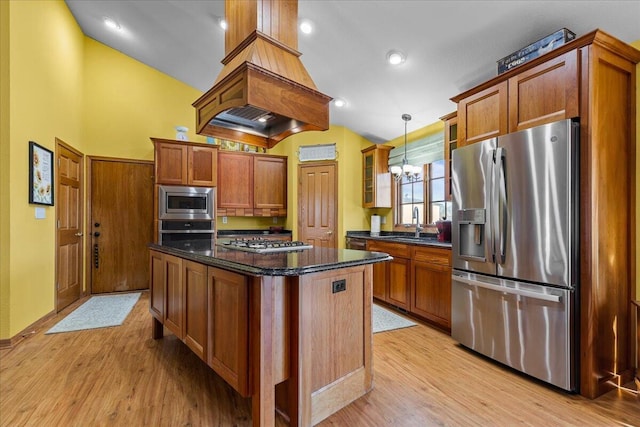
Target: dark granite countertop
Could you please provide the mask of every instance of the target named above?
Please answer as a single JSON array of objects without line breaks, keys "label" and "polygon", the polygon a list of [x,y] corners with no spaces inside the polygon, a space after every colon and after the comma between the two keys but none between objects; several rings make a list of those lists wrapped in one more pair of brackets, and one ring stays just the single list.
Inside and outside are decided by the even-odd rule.
[{"label": "dark granite countertop", "polygon": [[371,240],[377,240],[401,243],[424,246],[432,246],[447,249],[451,249],[451,242],[441,242],[437,240],[437,234],[421,234],[419,238],[415,238],[414,232],[395,232],[381,231],[379,236],[372,236],[369,231],[347,231],[346,237],[359,238]]},{"label": "dark granite countertop", "polygon": [[315,248],[292,252],[260,253],[245,252],[216,246],[213,251],[207,250],[188,250],[178,249],[151,243],[148,248],[203,264],[228,270],[243,274],[258,276],[295,276],[359,265],[376,263],[390,260],[393,258],[385,253],[344,249]]}]

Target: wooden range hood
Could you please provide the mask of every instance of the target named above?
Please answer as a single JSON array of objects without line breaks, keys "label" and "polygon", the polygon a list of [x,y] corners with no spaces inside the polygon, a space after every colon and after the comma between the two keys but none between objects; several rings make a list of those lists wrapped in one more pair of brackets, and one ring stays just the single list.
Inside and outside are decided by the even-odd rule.
[{"label": "wooden range hood", "polygon": [[[211,89],[192,104],[196,109],[196,133],[241,142],[262,147],[271,148],[283,139],[295,133],[311,130],[327,130],[329,126],[329,103],[332,98],[319,92],[299,58],[297,31],[298,7],[297,0],[225,0],[225,10],[228,27],[225,36],[225,56],[222,62],[224,66]],[[266,119],[265,123],[258,119]]]}]

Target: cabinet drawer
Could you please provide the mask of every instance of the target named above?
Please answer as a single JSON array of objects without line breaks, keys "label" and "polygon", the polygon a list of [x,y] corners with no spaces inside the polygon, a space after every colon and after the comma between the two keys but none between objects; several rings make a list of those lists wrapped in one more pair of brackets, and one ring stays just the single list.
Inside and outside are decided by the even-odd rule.
[{"label": "cabinet drawer", "polygon": [[411,251],[410,246],[400,243],[383,242],[374,240],[367,241],[367,250],[380,252],[387,253],[391,256],[401,258],[405,258],[409,259],[411,256]]},{"label": "cabinet drawer", "polygon": [[412,259],[415,261],[435,264],[439,264],[449,266],[451,265],[451,250],[447,249],[440,249],[428,247],[421,247],[415,246],[412,248],[413,252]]}]

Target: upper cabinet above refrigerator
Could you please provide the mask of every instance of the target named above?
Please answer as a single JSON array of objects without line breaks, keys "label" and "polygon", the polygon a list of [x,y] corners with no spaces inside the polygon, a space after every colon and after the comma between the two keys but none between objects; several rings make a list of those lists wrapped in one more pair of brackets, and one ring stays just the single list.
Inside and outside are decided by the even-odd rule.
[{"label": "upper cabinet above refrigerator", "polygon": [[573,50],[518,73],[512,72],[504,73],[513,76],[505,80],[489,85],[481,91],[474,89],[452,98],[458,105],[459,128],[458,133],[459,146],[464,146],[486,139],[560,120],[579,116],[578,93],[578,84],[579,80],[577,62],[578,54],[577,50]]}]

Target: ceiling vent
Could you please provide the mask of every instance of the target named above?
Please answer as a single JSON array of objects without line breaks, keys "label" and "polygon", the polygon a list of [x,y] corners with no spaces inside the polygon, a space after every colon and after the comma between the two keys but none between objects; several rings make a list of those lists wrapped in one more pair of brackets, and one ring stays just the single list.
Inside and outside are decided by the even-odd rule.
[{"label": "ceiling vent", "polygon": [[300,60],[300,54],[297,50],[298,1],[280,0],[225,0],[225,10],[228,28],[225,34],[225,57],[222,61],[224,66],[211,89],[192,104],[196,109],[196,133],[270,148],[288,136],[302,131],[315,130],[323,131],[329,129],[329,104],[332,98],[319,92]]}]

